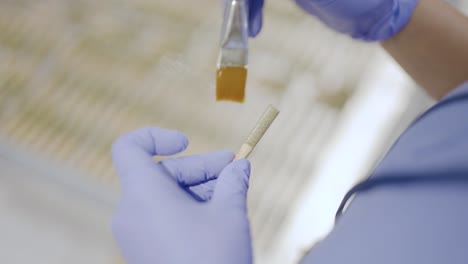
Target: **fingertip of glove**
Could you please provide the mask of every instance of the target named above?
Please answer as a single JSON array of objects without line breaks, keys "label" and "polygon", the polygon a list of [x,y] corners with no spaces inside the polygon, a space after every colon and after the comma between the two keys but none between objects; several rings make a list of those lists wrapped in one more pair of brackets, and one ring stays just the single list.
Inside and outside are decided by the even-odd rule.
[{"label": "fingertip of glove", "polygon": [[153,127],[146,128],[149,132],[152,138],[155,149],[155,153],[159,155],[170,155],[175,154],[181,152],[187,148],[189,144],[189,141],[186,135],[181,132],[177,130],[172,130]]},{"label": "fingertip of glove", "polygon": [[249,21],[249,36],[253,38],[257,36],[260,32],[262,27],[262,16],[260,12],[259,14]]},{"label": "fingertip of glove", "polygon": [[262,0],[250,0],[249,3],[249,36],[253,38],[257,36],[260,32],[262,28],[263,19],[262,12],[264,1]]},{"label": "fingertip of glove", "polygon": [[178,133],[181,141],[181,145],[180,149],[181,151],[187,149],[189,145],[189,141],[186,135],[179,131],[175,131],[173,132]]},{"label": "fingertip of glove", "polygon": [[232,151],[228,150],[221,150],[216,153],[227,160],[232,161],[234,159],[235,155]]},{"label": "fingertip of glove", "polygon": [[251,166],[250,161],[246,159],[238,159],[240,160],[233,161],[232,165],[234,169],[239,169],[243,171],[248,178],[250,176]]},{"label": "fingertip of glove", "polygon": [[141,149],[152,155],[172,155],[180,152],[186,149],[189,143],[188,139],[182,132],[154,127],[145,127],[121,136],[116,140],[112,146],[112,152],[113,154],[137,148]]}]

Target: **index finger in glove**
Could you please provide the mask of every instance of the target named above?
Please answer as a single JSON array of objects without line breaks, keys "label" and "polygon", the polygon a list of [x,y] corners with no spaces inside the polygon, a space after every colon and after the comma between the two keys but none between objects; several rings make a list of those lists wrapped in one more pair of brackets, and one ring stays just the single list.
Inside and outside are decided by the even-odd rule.
[{"label": "index finger in glove", "polygon": [[187,187],[197,185],[217,178],[219,174],[223,169],[226,166],[234,159],[234,153],[225,150],[203,154],[193,155],[163,160],[160,163],[175,180],[183,187]]}]

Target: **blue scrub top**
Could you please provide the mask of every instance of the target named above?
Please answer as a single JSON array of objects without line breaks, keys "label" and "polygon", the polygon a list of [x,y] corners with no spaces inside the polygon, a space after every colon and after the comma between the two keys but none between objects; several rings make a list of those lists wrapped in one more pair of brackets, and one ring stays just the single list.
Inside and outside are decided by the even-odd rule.
[{"label": "blue scrub top", "polygon": [[468,264],[468,82],[455,90],[417,119],[397,141],[369,178],[351,190],[345,199],[355,195],[348,208],[343,213],[339,210],[336,226],[329,236],[312,249],[303,260],[302,264],[365,264],[369,263],[376,264]]}]

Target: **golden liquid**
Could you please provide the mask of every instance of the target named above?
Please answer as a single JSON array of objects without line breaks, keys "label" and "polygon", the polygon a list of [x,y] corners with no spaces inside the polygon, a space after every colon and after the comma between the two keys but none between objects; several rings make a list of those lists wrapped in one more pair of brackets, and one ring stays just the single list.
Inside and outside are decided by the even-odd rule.
[{"label": "golden liquid", "polygon": [[245,87],[247,75],[247,69],[244,67],[222,67],[217,70],[216,75],[216,101],[227,100],[237,102],[244,102],[245,96]]}]

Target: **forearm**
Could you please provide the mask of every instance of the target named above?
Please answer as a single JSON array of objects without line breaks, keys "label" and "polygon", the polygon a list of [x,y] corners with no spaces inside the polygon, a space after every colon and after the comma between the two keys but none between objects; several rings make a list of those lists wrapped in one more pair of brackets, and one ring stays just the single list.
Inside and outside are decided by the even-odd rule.
[{"label": "forearm", "polygon": [[429,95],[436,99],[440,99],[459,85],[468,80],[468,18],[459,12],[443,0],[420,0],[408,25],[398,34],[382,43],[386,51],[410,74],[413,79],[427,91]]}]

